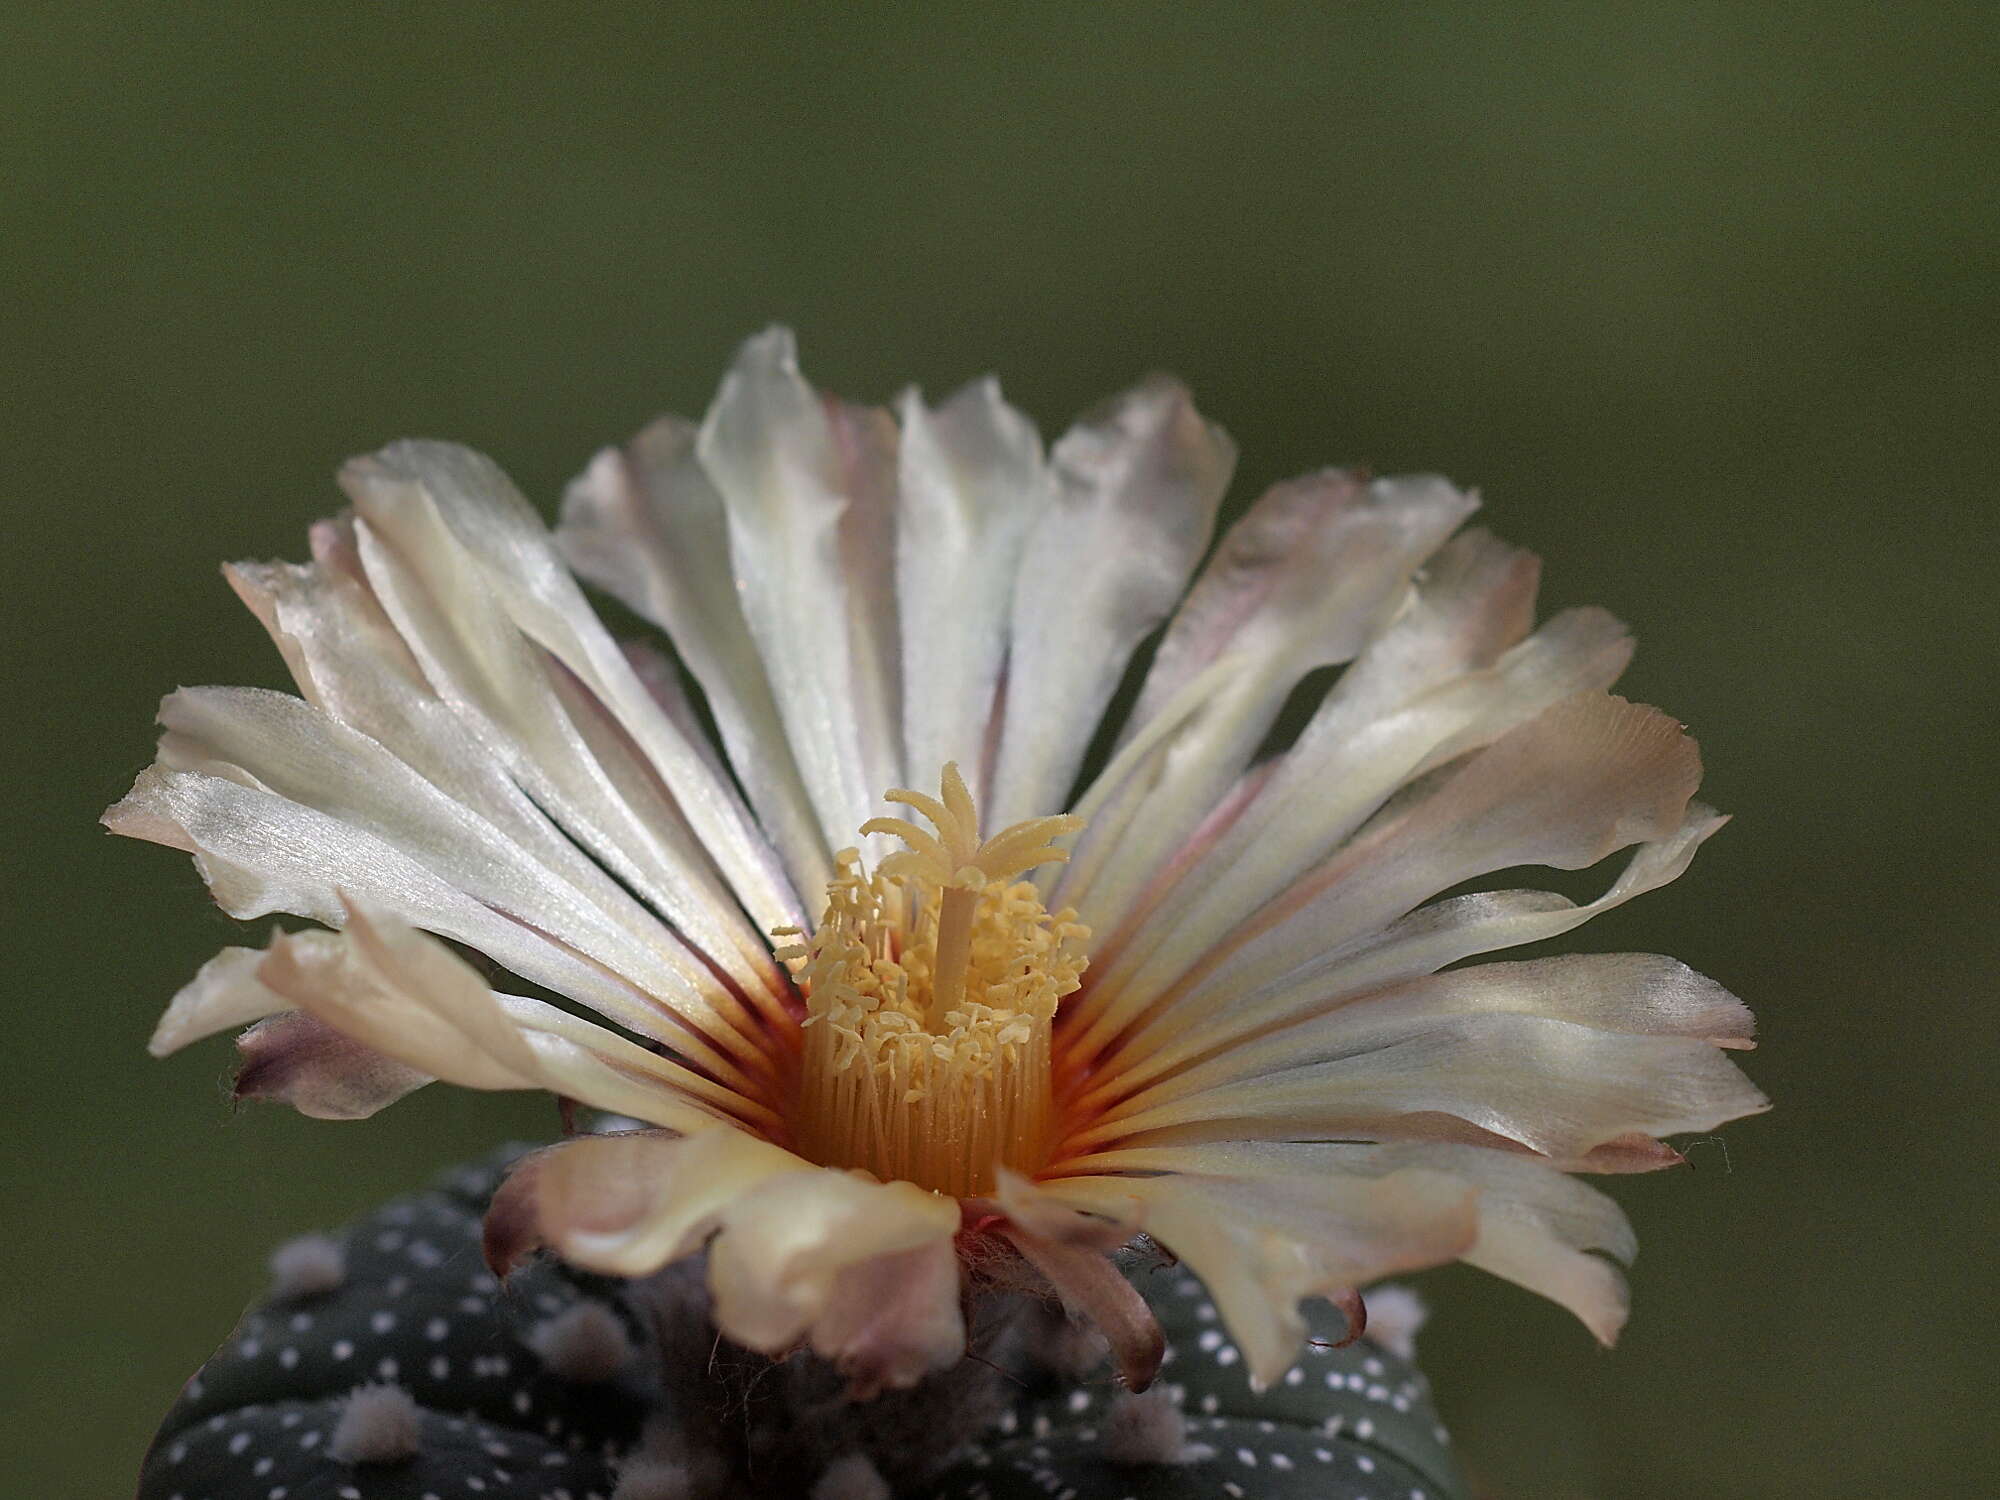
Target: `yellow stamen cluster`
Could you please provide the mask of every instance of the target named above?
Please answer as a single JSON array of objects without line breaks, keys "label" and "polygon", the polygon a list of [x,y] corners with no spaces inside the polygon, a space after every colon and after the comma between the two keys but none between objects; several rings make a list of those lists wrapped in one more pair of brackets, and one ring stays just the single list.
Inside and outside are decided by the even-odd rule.
[{"label": "yellow stamen cluster", "polygon": [[898,788],[886,795],[924,815],[935,834],[899,818],[872,819],[861,831],[892,833],[908,846],[886,857],[872,876],[863,873],[857,850],[842,851],[824,917],[810,940],[779,950],[807,997],[804,1060],[794,1124],[798,1148],[812,1159],[961,1196],[991,1191],[999,1164],[1030,1171],[1044,1162],[1051,1143],[1050,1031],[1057,1003],[1079,986],[1087,932],[1068,910],[1051,915],[1022,873],[1068,856],[1049,841],[1081,828],[1079,818],[1055,817],[1025,821],[981,843],[975,805],[955,766],[946,765],[939,799]]}]

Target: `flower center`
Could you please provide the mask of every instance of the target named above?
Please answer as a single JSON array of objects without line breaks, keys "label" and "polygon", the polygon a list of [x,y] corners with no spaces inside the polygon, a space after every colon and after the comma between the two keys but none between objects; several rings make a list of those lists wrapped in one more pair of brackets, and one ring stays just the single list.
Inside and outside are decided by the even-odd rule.
[{"label": "flower center", "polygon": [[1049,841],[1083,827],[1072,815],[1029,820],[981,842],[976,807],[955,765],[947,764],[938,799],[898,788],[885,795],[922,813],[936,833],[899,818],[873,818],[860,831],[890,833],[905,843],[868,876],[855,849],[840,852],[824,916],[812,937],[779,950],[806,997],[804,1057],[794,1123],[798,1148],[807,1158],[960,1197],[992,1191],[999,1165],[1033,1172],[1051,1150],[1050,1034],[1057,1003],[1078,987],[1088,932],[1068,909],[1051,915],[1022,873],[1068,856]]}]

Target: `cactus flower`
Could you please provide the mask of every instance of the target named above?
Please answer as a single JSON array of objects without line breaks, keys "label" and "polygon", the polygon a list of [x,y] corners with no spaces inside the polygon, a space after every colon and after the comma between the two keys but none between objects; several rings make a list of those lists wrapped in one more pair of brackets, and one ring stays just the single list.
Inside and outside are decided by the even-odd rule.
[{"label": "cactus flower", "polygon": [[[525,1159],[492,1203],[485,1243],[498,1269],[543,1246],[583,1269],[640,1277],[705,1248],[717,1325],[752,1350],[815,1349],[863,1393],[908,1385],[965,1354],[967,1285],[1003,1265],[1041,1280],[1104,1332],[1134,1388],[1152,1377],[1160,1334],[1108,1252],[1143,1235],[1204,1281],[1253,1379],[1276,1381],[1299,1350],[1302,1298],[1333,1298],[1359,1328],[1359,1289],[1385,1275],[1461,1259],[1555,1299],[1609,1343],[1625,1319],[1630,1226],[1579,1174],[1653,1169],[1680,1159],[1664,1141],[1765,1107],[1726,1051],[1749,1046],[1750,1015],[1718,985],[1658,955],[1598,954],[1462,963],[1553,937],[1679,874],[1724,819],[1695,801],[1699,755],[1675,720],[1609,693],[1631,650],[1621,625],[1591,608],[1535,622],[1536,559],[1465,523],[1478,502],[1442,479],[1324,471],[1274,486],[1206,554],[1235,451],[1173,381],[1151,379],[1084,418],[1050,449],[989,379],[934,407],[910,393],[892,411],[847,405],[802,380],[787,333],[750,340],[699,426],[667,417],[597,458],[571,487],[553,533],[489,460],[445,443],[401,442],[342,471],[351,511],[313,527],[308,564],[237,563],[226,576],[276,641],[300,693],[195,687],[166,698],[157,761],[105,818],[112,830],[190,852],[219,905],[238,919],[283,913],[319,924],[215,957],[168,1007],[155,1053],[241,1026],[238,1091],[328,1118],[365,1117],[425,1083],[546,1091],[642,1127],[566,1139]],[[1632,850],[1595,900],[1489,886],[1498,871],[1591,866]],[[579,575],[660,629],[673,646],[616,640],[585,598]],[[1289,744],[1273,732],[1302,682],[1342,668]],[[1112,708],[1135,651],[1161,630],[1126,712]]]}]

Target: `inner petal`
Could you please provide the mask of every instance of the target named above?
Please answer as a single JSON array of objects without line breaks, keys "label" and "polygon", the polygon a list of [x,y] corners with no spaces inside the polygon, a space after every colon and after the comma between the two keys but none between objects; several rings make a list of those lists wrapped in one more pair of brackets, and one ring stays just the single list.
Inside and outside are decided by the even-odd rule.
[{"label": "inner petal", "polygon": [[804,1059],[792,1126],[799,1151],[811,1160],[962,1197],[993,1191],[1000,1166],[1031,1174],[1046,1163],[1053,1142],[1050,1033],[1058,1002],[1079,987],[1088,932],[1068,909],[1051,914],[1022,873],[1068,855],[1049,841],[1082,827],[1075,817],[1036,818],[980,840],[977,810],[955,766],[945,766],[938,799],[896,789],[886,795],[924,815],[934,833],[900,819],[874,819],[861,831],[892,833],[906,843],[869,874],[852,848],[839,853],[824,916],[812,936],[780,950],[806,998]]}]

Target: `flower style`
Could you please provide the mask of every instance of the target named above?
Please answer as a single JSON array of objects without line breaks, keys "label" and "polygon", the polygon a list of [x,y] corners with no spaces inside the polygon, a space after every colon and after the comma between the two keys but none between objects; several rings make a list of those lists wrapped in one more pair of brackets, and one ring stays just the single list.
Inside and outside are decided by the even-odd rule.
[{"label": "flower style", "polygon": [[[190,852],[218,903],[239,919],[285,912],[323,925],[216,956],[172,1002],[151,1044],[157,1054],[244,1024],[238,1091],[330,1118],[364,1117],[426,1082],[547,1091],[650,1127],[567,1139],[526,1159],[488,1215],[488,1257],[503,1268],[541,1245],[584,1267],[637,1277],[705,1247],[718,1325],[767,1354],[810,1345],[863,1392],[909,1384],[964,1354],[966,1267],[1022,1260],[1109,1337],[1131,1384],[1159,1361],[1158,1331],[1106,1252],[1143,1233],[1205,1280],[1258,1382],[1280,1377],[1298,1350],[1302,1297],[1343,1301],[1378,1277],[1460,1258],[1561,1302],[1607,1343],[1624,1322],[1631,1229],[1612,1202],[1572,1174],[1653,1169],[1680,1160],[1663,1142],[1765,1107],[1722,1050],[1749,1046],[1749,1013],[1720,987],[1663,956],[1593,954],[1452,966],[1557,935],[1679,875],[1723,818],[1695,802],[1698,752],[1672,719],[1609,694],[1631,651],[1621,625],[1590,608],[1534,623],[1536,559],[1464,524],[1477,500],[1440,479],[1322,471],[1273,487],[1201,566],[1235,453],[1174,382],[1152,379],[1086,417],[1049,451],[989,379],[932,408],[910,393],[892,414],[822,396],[801,379],[788,333],[750,340],[699,428],[669,417],[598,457],[570,489],[554,535],[490,461],[444,443],[402,442],[343,470],[351,512],[313,527],[310,564],[235,564],[226,575],[278,644],[303,697],[247,688],[187,688],[165,699],[158,760],[105,818],[112,830]],[[1604,894],[1583,904],[1537,889],[1454,889],[1522,865],[1577,870],[1635,848]],[[1071,797],[1134,650],[1165,623],[1102,771]],[[613,640],[571,570],[664,630],[679,656]],[[1309,673],[1344,666],[1292,745],[1266,753],[1279,712]],[[496,991],[460,947],[569,1003]]]}]

